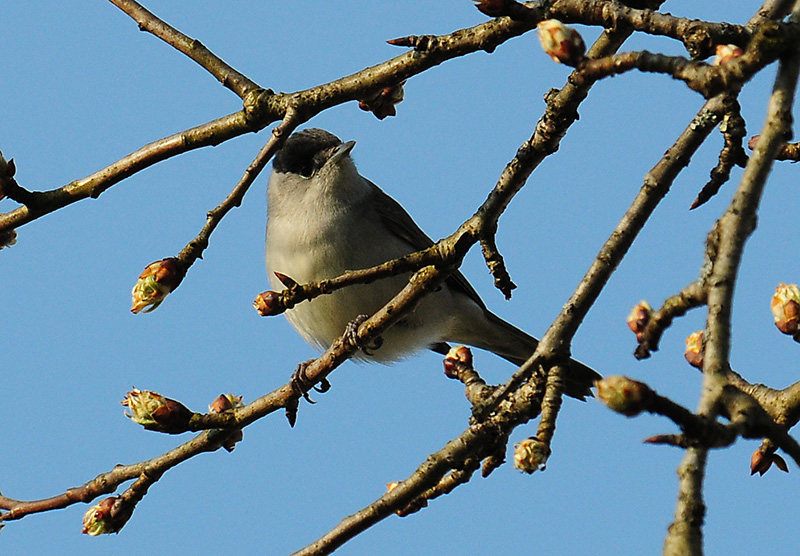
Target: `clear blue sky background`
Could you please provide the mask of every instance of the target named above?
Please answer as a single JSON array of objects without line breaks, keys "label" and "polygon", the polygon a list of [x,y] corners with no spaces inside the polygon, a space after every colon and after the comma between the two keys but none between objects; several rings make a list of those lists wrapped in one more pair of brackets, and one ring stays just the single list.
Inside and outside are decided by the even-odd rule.
[{"label": "clear blue sky background", "polygon": [[[202,411],[221,391],[239,393],[248,401],[284,383],[297,363],[313,354],[282,318],[262,319],[250,306],[255,295],[268,287],[263,262],[266,178],[259,178],[241,206],[225,219],[179,290],[151,315],[130,315],[130,289],[147,263],[176,253],[200,230],[206,215],[230,190],[267,137],[265,131],[161,163],[114,187],[95,201],[87,200],[22,227],[17,245],[0,253],[3,333],[0,337],[0,492],[19,499],[51,496],[113,467],[153,457],[188,439],[145,432],[124,417],[119,401],[131,386],[159,391]],[[174,554],[287,554],[307,544],[383,493],[386,482],[405,478],[432,452],[466,428],[469,410],[460,385],[443,377],[439,356],[426,354],[393,367],[346,364],[332,376],[333,389],[314,406],[303,404],[294,430],[277,413],[248,428],[235,452],[205,454],[169,472],[153,487],[121,534],[92,539],[79,533],[85,504],[11,523],[0,534],[0,554],[121,555],[155,551]],[[148,34],[112,5],[99,0],[68,3],[33,1],[3,5],[0,150],[17,161],[19,183],[34,189],[52,189],[93,172],[151,141],[237,110],[240,101],[187,58]],[[533,553],[631,555],[659,553],[675,507],[679,450],[641,444],[650,435],[675,431],[668,421],[648,416],[626,420],[592,400],[584,404],[569,400],[564,406],[547,471],[528,477],[505,465],[487,479],[476,479],[409,518],[389,518],[338,551],[343,555],[487,554]],[[538,336],[548,327],[638,190],[644,176],[703,103],[701,98],[668,77],[630,73],[597,84],[558,153],[540,166],[501,220],[498,242],[518,288],[508,304],[494,288],[477,252],[468,258],[464,271],[494,311]],[[563,84],[569,71],[543,55],[534,32],[496,49],[451,61],[409,81],[398,117],[379,121],[352,103],[330,110],[309,123],[358,142],[353,154],[362,172],[399,200],[434,239],[450,234],[482,201],[517,148],[531,133],[543,110],[542,94]],[[265,87],[287,92],[323,83],[404,52],[383,41],[408,34],[443,33],[485,21],[467,0],[437,2],[146,2],[149,8]],[[714,165],[722,139],[715,133],[677,182],[578,332],[572,352],[604,373],[637,377],[692,409],[697,404],[700,376],[682,360],[684,337],[704,324],[704,312],[696,311],[674,323],[655,358],[637,363],[624,317],[641,297],[656,305],[697,277],[707,231],[726,206],[742,171],[706,207],[687,210]],[[749,242],[735,299],[732,365],[750,380],[782,387],[797,379],[797,346],[773,328],[768,302],[776,283],[800,280],[796,247],[797,205],[796,167],[782,163],[766,191],[758,229]],[[709,555],[796,552],[798,470],[749,477],[749,456],[759,443],[739,441],[732,449],[712,453],[708,469],[706,547]],[[743,23],[760,2],[671,2],[664,7],[677,15]],[[741,95],[749,134],[758,133],[775,69],[771,66]],[[489,380],[501,381],[513,371],[505,361],[480,352],[476,363]],[[683,54],[679,43],[639,36],[625,47]],[[516,431],[513,442],[535,432],[533,423]],[[588,43],[599,30],[580,28]]]}]

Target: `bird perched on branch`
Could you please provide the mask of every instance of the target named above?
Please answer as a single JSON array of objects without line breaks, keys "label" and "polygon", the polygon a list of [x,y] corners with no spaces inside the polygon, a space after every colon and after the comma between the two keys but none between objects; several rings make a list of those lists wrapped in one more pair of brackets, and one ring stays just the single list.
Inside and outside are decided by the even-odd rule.
[{"label": "bird perched on branch", "polygon": [[[350,155],[355,141],[343,142],[335,135],[320,129],[307,129],[291,135],[275,157],[268,187],[268,217],[266,239],[266,264],[273,287],[279,290],[283,287],[275,272],[284,274],[300,284],[335,278],[347,271],[368,268],[432,246],[434,242],[420,229],[400,204],[359,173]],[[456,271],[444,283],[441,288],[425,297],[414,310],[385,332],[379,345],[359,352],[355,359],[391,363],[426,348],[445,353],[449,342],[464,344],[490,351],[519,366],[535,351],[538,340],[503,320],[488,310],[474,289],[460,272]],[[362,315],[372,315],[396,295],[408,282],[409,274],[405,274],[347,287],[296,305],[285,313],[290,322],[309,344],[325,350],[344,332],[350,322]],[[566,380],[566,394],[582,400],[599,374],[581,363],[571,360]]]}]

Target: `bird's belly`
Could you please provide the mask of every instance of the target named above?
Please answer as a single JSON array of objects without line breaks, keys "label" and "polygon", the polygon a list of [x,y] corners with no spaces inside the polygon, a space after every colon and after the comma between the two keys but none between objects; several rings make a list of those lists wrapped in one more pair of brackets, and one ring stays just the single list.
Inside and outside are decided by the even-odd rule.
[{"label": "bird's belly", "polygon": [[[362,285],[355,285],[300,303],[285,313],[288,320],[308,343],[320,349],[326,349],[343,334],[348,324],[362,315],[371,316],[396,295],[408,283],[408,275],[401,275]],[[447,317],[440,311],[434,311],[427,297],[417,308],[383,333],[379,342],[356,355],[355,359],[387,363],[407,357],[440,341]],[[301,283],[335,277],[348,270],[362,268],[369,265],[352,266],[346,269],[326,255],[326,250],[318,242],[311,257],[310,251],[290,253],[285,250],[280,255],[268,257],[268,266],[273,287],[278,290],[284,288],[273,272],[280,272]],[[430,295],[439,297],[451,295],[445,289]]]}]

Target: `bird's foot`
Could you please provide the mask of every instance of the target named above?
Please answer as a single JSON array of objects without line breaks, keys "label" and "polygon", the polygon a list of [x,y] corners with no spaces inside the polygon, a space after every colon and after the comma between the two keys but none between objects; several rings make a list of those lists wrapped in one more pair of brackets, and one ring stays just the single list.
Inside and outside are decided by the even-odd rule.
[{"label": "bird's foot", "polygon": [[293,389],[298,396],[290,399],[285,407],[286,416],[291,427],[294,427],[297,418],[299,397],[301,396],[307,401],[312,404],[316,403],[310,397],[308,393],[312,388],[321,393],[327,392],[331,386],[327,378],[323,378],[317,385],[309,378],[306,371],[308,367],[315,359],[311,359],[299,364],[292,374],[290,382]]},{"label": "bird's foot", "polygon": [[293,389],[310,403],[316,403],[309,397],[308,393],[312,388],[318,392],[323,393],[327,392],[331,387],[330,383],[327,378],[323,378],[317,386],[308,376],[306,372],[307,368],[315,359],[310,359],[299,364],[292,374],[291,378],[291,382]]},{"label": "bird's foot", "polygon": [[368,315],[361,314],[348,323],[343,334],[343,341],[352,346],[360,348],[366,355],[370,356],[374,355],[374,351],[380,348],[383,343],[383,338],[379,336],[370,340],[368,343],[362,343],[358,337],[358,332],[361,325],[369,319]]}]

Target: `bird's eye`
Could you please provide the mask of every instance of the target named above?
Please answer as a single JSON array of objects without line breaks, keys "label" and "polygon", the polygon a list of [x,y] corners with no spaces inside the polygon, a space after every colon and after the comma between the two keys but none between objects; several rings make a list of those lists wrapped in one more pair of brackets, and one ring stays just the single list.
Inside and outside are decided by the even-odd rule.
[{"label": "bird's eye", "polygon": [[309,178],[314,174],[315,168],[311,161],[308,163],[302,166],[298,169],[298,174],[305,178]]}]

